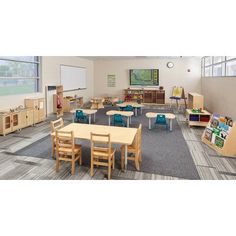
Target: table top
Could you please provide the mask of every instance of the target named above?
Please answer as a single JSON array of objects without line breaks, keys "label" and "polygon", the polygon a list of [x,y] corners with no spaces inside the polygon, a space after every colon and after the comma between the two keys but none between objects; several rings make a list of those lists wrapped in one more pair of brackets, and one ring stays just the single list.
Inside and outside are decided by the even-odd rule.
[{"label": "table top", "polygon": [[[62,131],[74,131],[74,137],[80,139],[90,140],[90,134],[91,132],[95,133],[104,134],[110,134],[111,142],[113,143],[125,145],[130,145],[132,144],[134,139],[137,132],[137,128],[116,127],[114,126],[97,125],[89,124],[72,123],[68,125],[59,130]],[[50,135],[55,136],[55,132]]]},{"label": "table top", "polygon": [[69,112],[73,114],[77,111],[75,110],[80,110],[84,112],[82,113],[89,115],[94,114],[98,111],[94,109],[95,110],[91,109],[74,109]]},{"label": "table top", "polygon": [[188,114],[199,115],[210,115],[212,114],[207,111],[205,110],[201,110],[203,111],[199,113],[200,112],[193,112],[192,109],[186,109],[186,111]]},{"label": "table top", "polygon": [[170,113],[160,113],[148,112],[147,114],[146,112],[146,117],[149,118],[156,118],[158,114],[159,115],[165,115],[167,119],[175,119],[176,117],[174,114]]},{"label": "table top", "polygon": [[119,115],[130,117],[134,115],[134,112],[130,111],[123,111],[111,110],[107,112],[106,111],[106,115],[107,115],[111,116],[109,115],[121,114]]},{"label": "table top", "polygon": [[127,107],[125,106],[130,105],[136,108],[140,108],[145,106],[143,105],[138,103],[132,102],[122,102],[124,103],[116,104],[118,107]]}]

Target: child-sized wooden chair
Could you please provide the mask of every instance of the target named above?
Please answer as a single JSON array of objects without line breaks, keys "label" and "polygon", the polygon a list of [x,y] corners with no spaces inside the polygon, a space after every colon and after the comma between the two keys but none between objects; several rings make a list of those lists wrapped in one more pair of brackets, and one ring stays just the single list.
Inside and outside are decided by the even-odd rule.
[{"label": "child-sized wooden chair", "polygon": [[170,98],[171,102],[170,104],[170,108],[172,108],[172,101],[175,100],[176,102],[177,110],[179,110],[179,102],[182,98],[184,101],[185,105],[185,109],[187,109],[187,105],[186,101],[187,99],[185,95],[184,89],[185,88],[181,87],[174,86],[173,90],[172,91],[172,96]]},{"label": "child-sized wooden chair", "polygon": [[[140,166],[142,159],[141,151],[142,135],[142,124],[140,124],[135,137],[134,142],[130,145],[129,145],[127,149],[128,153],[132,153],[134,155],[129,157],[128,156],[128,160],[131,160],[135,162],[135,168],[138,170],[140,170]],[[121,148],[121,168],[123,171],[124,167],[124,160],[125,148],[123,145]]]},{"label": "child-sized wooden chair", "polygon": [[99,134],[91,133],[91,176],[95,175],[94,174],[94,165],[99,166],[103,166],[108,167],[108,179],[112,178],[111,177],[111,169],[114,169],[115,167],[115,149],[111,147],[110,134]]},{"label": "child-sized wooden chair", "polygon": [[75,173],[75,164],[77,160],[81,166],[82,164],[82,146],[80,145],[75,144],[74,134],[73,131],[68,132],[64,131],[60,131],[56,130],[56,171],[59,171],[60,163],[60,161],[67,161],[71,162],[71,174],[74,175]]}]

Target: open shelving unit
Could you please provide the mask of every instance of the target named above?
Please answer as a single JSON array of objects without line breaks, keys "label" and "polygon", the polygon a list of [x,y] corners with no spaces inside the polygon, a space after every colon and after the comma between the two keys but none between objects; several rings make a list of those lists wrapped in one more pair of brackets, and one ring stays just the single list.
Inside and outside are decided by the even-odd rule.
[{"label": "open shelving unit", "polygon": [[191,109],[186,109],[186,117],[189,127],[194,126],[201,126],[206,127],[210,121],[211,115],[208,111],[204,110],[203,110],[200,112],[195,112]]},{"label": "open shelving unit", "polygon": [[202,136],[202,141],[211,148],[213,149],[219,154],[223,156],[234,157],[236,157],[236,147],[235,143],[236,137],[236,122],[233,122],[232,119],[225,117],[218,116],[213,115],[204,132]]}]

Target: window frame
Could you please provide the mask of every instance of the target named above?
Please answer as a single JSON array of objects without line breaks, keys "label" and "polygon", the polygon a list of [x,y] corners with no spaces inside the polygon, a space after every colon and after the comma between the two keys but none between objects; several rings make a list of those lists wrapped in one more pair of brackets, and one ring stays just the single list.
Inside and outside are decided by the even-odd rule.
[{"label": "window frame", "polygon": [[[229,56],[223,56],[221,57],[225,59],[220,62],[218,62],[214,63],[214,57],[217,57],[215,56],[205,56],[201,58],[201,77],[204,78],[219,77],[217,78],[224,77],[236,77],[236,75],[227,75],[227,69],[226,71],[227,65],[227,63],[232,61],[236,61],[236,57],[235,57],[228,59],[226,58]],[[214,66],[218,66],[216,65],[221,65],[222,67],[222,74],[223,75],[219,76],[214,75]],[[208,67],[212,67],[211,70],[211,76],[205,76],[205,74],[206,68],[210,68]],[[211,57],[211,61],[212,63],[208,65],[205,65],[205,59],[209,57]]]},{"label": "window frame", "polygon": [[[19,60],[9,57],[0,56],[0,60],[3,61],[8,61],[20,63],[26,63],[30,64],[37,65],[37,72],[36,70],[37,76],[29,77],[21,77],[23,76],[17,77],[11,77],[3,76],[5,77],[0,77],[0,81],[2,79],[8,79],[23,80],[21,79],[28,80],[35,80],[36,82],[35,88],[33,92],[32,93],[38,93],[42,92],[42,81],[41,77],[42,71],[42,65],[41,60],[42,62],[41,56],[35,56],[34,55],[35,59],[34,61],[20,60],[19,58]],[[14,95],[19,95],[30,94],[30,93],[17,93]],[[9,94],[7,95],[0,95],[0,97],[2,96],[6,96],[11,95],[13,94]]]}]

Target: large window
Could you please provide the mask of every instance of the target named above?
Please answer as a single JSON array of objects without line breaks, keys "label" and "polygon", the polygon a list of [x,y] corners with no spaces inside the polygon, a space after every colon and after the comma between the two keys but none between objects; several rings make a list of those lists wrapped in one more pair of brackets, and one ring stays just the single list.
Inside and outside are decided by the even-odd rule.
[{"label": "large window", "polygon": [[39,92],[40,88],[40,58],[36,56],[16,56],[14,57],[0,57],[0,95],[6,95],[23,94]]},{"label": "large window", "polygon": [[226,56],[228,57],[222,56],[217,56],[211,57],[207,56],[202,58],[201,67],[202,73],[202,77],[213,77],[232,76],[236,76],[236,56]]}]

